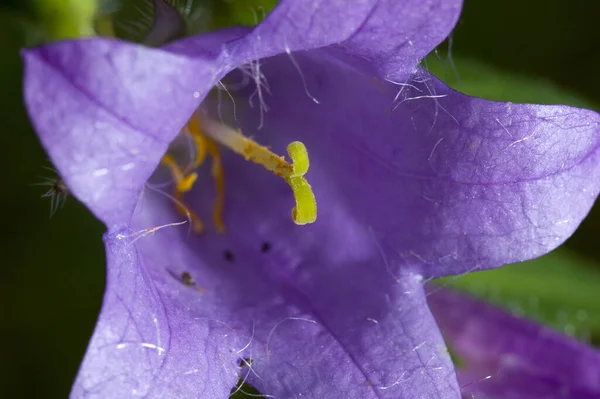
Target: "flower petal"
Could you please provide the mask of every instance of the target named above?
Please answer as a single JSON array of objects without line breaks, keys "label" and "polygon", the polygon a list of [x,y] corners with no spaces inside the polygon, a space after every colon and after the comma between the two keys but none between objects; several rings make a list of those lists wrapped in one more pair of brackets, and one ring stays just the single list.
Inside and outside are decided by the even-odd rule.
[{"label": "flower petal", "polygon": [[[445,38],[454,24],[459,12],[460,2],[421,1],[368,1],[348,7],[345,1],[283,1],[264,22],[253,30],[234,28],[183,40],[159,50],[103,39],[93,39],[62,42],[23,52],[26,66],[24,91],[29,114],[45,148],[72,192],[83,202],[108,226],[117,229],[126,224],[137,202],[137,196],[171,141],[207,93],[225,73],[250,61],[291,50],[308,49],[338,43],[351,36],[342,53],[382,64],[371,68],[403,68],[399,73],[404,76],[414,68],[419,59]],[[391,23],[391,11],[399,18],[404,18],[402,24],[394,23],[389,30],[377,28],[379,23]],[[375,43],[381,48],[376,53],[368,48]]]},{"label": "flower petal", "polygon": [[533,322],[516,317],[465,295],[443,289],[431,288],[435,292],[427,298],[445,337],[465,363],[458,371],[464,395],[468,397],[472,395],[503,399],[534,399],[541,398],[554,399],[565,398],[592,399],[600,396],[600,352],[577,341]]},{"label": "flower petal", "polygon": [[228,337],[229,327],[209,318],[194,318],[186,307],[174,301],[158,288],[136,251],[136,247],[127,236],[118,233],[105,236],[108,264],[107,287],[100,316],[93,336],[71,393],[71,398],[122,398],[126,397],[169,398],[199,397],[214,398],[226,398],[237,379],[236,371],[222,368],[227,364],[233,364],[235,356],[228,348],[234,347],[235,341]]},{"label": "flower petal", "polygon": [[[379,251],[365,228],[346,222],[342,238],[331,233],[332,222],[339,219],[339,212],[328,213],[323,229],[311,226],[307,234],[301,233],[289,218],[268,218],[270,213],[288,205],[281,201],[274,203],[275,209],[259,208],[249,216],[247,205],[264,196],[266,190],[282,198],[289,196],[276,179],[251,180],[256,170],[242,169],[241,173],[228,175],[229,197],[237,200],[227,204],[227,233],[189,236],[186,227],[166,227],[152,235],[131,235],[127,238],[107,237],[109,274],[107,291],[102,313],[73,392],[74,398],[91,391],[99,397],[122,396],[129,394],[151,397],[225,397],[227,383],[230,389],[238,375],[266,394],[278,397],[307,396],[334,398],[458,398],[459,392],[451,362],[426,303],[421,279],[415,275],[407,275],[398,280],[390,276]],[[180,218],[169,200],[146,189],[134,218],[136,228],[157,226]],[[187,287],[180,279],[183,273],[189,273],[196,284]],[[340,253],[340,241],[349,246],[346,252]],[[233,162],[245,162],[223,154]]]},{"label": "flower petal", "polygon": [[403,79],[415,70],[421,60],[447,38],[457,22],[462,6],[462,1],[426,0],[413,0],[405,1],[388,0],[378,1],[374,4],[370,14],[361,27],[347,40],[340,44],[345,53],[366,60],[369,69],[373,70],[379,78],[396,79]]},{"label": "flower petal", "polygon": [[351,68],[343,68],[336,54],[325,49],[295,55],[296,66],[284,55],[269,59],[260,69],[270,88],[270,94],[263,97],[270,111],[263,114],[247,105],[254,87],[237,96],[237,118],[246,134],[282,153],[291,140],[301,140],[308,148],[312,162],[307,177],[313,187],[318,203],[326,188],[332,188],[341,208],[347,210],[346,218],[370,226],[386,252],[390,263],[399,268],[407,267],[426,276],[439,276],[498,266],[539,256],[555,248],[571,235],[589,211],[600,190],[600,115],[592,111],[564,106],[531,105],[495,102],[466,96],[450,89],[433,76],[421,71],[405,82],[384,82]]},{"label": "flower petal", "polygon": [[[337,47],[339,52],[353,59],[352,63],[359,64],[383,77],[402,79],[414,70],[420,61],[449,35],[457,21],[462,5],[462,0],[370,0],[353,3],[350,8],[345,0],[282,0],[261,24],[254,28],[252,32],[229,46],[228,51],[234,60],[246,62],[279,54],[285,51],[307,50],[327,46]],[[189,55],[196,54],[195,42],[199,37],[192,37],[172,44],[167,48]]]},{"label": "flower petal", "polygon": [[[198,58],[191,60],[158,50],[106,39],[91,39],[57,43],[25,52],[25,96],[30,117],[46,150],[71,192],[89,207],[93,213],[109,227],[122,226],[128,222],[138,199],[139,193],[171,141],[188,119],[200,100],[194,98],[204,96],[221,73],[210,60]],[[207,48],[222,42],[217,40],[205,44]]]}]

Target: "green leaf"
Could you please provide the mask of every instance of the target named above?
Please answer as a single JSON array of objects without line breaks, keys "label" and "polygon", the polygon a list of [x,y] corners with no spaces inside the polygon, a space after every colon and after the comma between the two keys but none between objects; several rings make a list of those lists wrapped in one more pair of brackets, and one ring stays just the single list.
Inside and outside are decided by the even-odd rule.
[{"label": "green leaf", "polygon": [[56,40],[94,35],[94,27],[97,5],[95,0],[34,0],[33,3],[39,24],[42,25],[46,34],[46,40]]},{"label": "green leaf", "polygon": [[[234,399],[253,398],[251,397],[257,398],[261,398],[265,397],[258,390],[247,383],[241,378],[233,389],[232,388],[230,399]],[[244,372],[249,372],[248,370]]]},{"label": "green leaf", "polygon": [[259,23],[277,4],[279,0],[220,0],[215,2],[215,10],[213,24],[213,28],[235,25],[253,26]]},{"label": "green leaf", "polygon": [[563,104],[592,109],[600,109],[598,105],[580,96],[575,95],[545,78],[521,76],[510,73],[474,60],[455,57],[449,58],[434,51],[422,62],[425,67],[451,87],[468,95],[499,101],[508,101],[520,103],[551,104]]},{"label": "green leaf", "polygon": [[505,308],[515,313],[538,321],[582,340],[596,345],[600,344],[600,269],[598,265],[565,249],[560,249],[534,260],[505,266],[500,268],[440,279],[435,282],[460,290],[466,291],[491,303]]},{"label": "green leaf", "polygon": [[[181,16],[185,26],[182,30],[183,35],[188,36],[199,34],[225,27],[239,25],[253,26],[260,22],[271,10],[277,4],[277,0],[159,0],[164,5],[170,7]],[[122,39],[135,42],[145,42],[145,38],[155,22],[155,0],[129,0],[112,7],[105,6],[101,8],[100,13],[103,17],[98,19],[97,29],[99,34],[110,36],[115,36]]]}]

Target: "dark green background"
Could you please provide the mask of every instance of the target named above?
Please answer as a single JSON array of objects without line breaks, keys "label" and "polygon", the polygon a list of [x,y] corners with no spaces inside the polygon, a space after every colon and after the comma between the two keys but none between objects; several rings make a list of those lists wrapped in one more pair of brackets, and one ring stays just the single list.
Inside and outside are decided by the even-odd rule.
[{"label": "dark green background", "polygon": [[[31,186],[49,173],[41,167],[50,165],[28,122],[21,94],[21,63],[18,53],[26,38],[13,10],[24,12],[29,8],[26,2],[0,3],[0,51],[3,56],[0,65],[0,111],[2,150],[2,202],[3,260],[0,272],[0,397],[66,397],[94,325],[101,302],[104,283],[104,257],[101,239],[103,228],[75,199],[69,199],[65,207],[49,220],[49,202],[40,198],[44,188]],[[463,14],[453,36],[453,52],[456,57],[471,57],[511,72],[551,81],[585,97],[595,104],[600,104],[600,54],[597,49],[599,12],[590,0],[571,0],[567,2],[555,0],[466,0]],[[598,241],[599,211],[595,211],[568,244],[571,248],[599,260]]]}]

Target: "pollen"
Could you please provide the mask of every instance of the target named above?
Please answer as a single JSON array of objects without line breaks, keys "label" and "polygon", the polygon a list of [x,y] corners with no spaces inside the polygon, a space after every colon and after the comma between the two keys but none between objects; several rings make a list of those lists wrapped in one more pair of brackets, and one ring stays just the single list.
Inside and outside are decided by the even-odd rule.
[{"label": "pollen", "polygon": [[162,164],[169,168],[173,176],[175,183],[174,194],[173,194],[176,201],[176,209],[182,214],[190,218],[192,225],[193,232],[200,233],[204,230],[204,226],[200,218],[187,206],[185,204],[183,196],[185,192],[189,191],[195,180],[197,175],[195,173],[186,176],[183,171],[172,156],[166,153],[161,160]]},{"label": "pollen", "polygon": [[[307,150],[304,144],[298,141],[290,143],[287,148],[288,154],[292,162],[287,162],[284,157],[271,152],[267,147],[261,145],[228,126],[206,118],[200,118],[199,122],[205,135],[220,144],[228,148],[242,156],[247,160],[261,165],[266,169],[281,177],[288,183],[292,190],[296,204],[291,213],[293,221],[299,225],[309,224],[315,221],[317,216],[317,208],[315,196],[310,185],[304,176],[307,172],[310,164]],[[213,163],[213,175],[219,189],[219,183],[223,180],[218,178],[215,169],[220,170],[220,161],[217,169]],[[217,159],[213,154],[213,161]]]},{"label": "pollen", "polygon": [[[204,135],[197,122],[196,118],[192,117],[186,127],[193,140],[195,149],[195,156],[193,161],[192,170],[196,169],[202,165],[209,154],[212,158],[211,172],[215,183],[217,195],[213,209],[213,222],[218,232],[223,232],[225,228],[223,221],[222,214],[224,206],[224,177],[218,145],[211,139]],[[201,234],[204,230],[204,225],[200,217],[187,206],[184,200],[184,194],[191,190],[198,177],[197,173],[192,171],[187,173],[179,165],[176,159],[168,153],[162,157],[161,163],[170,170],[175,184],[174,191],[174,197],[177,202],[176,207],[178,211],[191,220],[193,231]]]},{"label": "pollen", "polygon": [[190,191],[198,179],[198,175],[194,170],[203,165],[207,158],[211,157],[211,172],[216,191],[216,196],[213,208],[213,224],[218,232],[222,232],[226,229],[223,220],[225,193],[224,173],[221,160],[220,145],[228,148],[242,156],[247,160],[261,165],[266,169],[285,180],[291,187],[296,203],[291,212],[292,219],[298,226],[315,222],[317,215],[317,209],[316,200],[311,187],[304,176],[307,172],[310,164],[307,150],[304,144],[298,141],[290,143],[287,148],[288,154],[292,162],[285,161],[285,157],[271,152],[269,148],[261,145],[237,131],[226,125],[201,116],[195,113],[187,124],[184,130],[189,134],[193,140],[195,151],[191,167],[182,168],[174,157],[168,153],[163,156],[161,163],[170,170],[174,183],[174,194],[177,210],[190,219],[194,232],[199,233],[204,232],[204,225],[200,217],[187,206],[184,200],[184,194]]}]

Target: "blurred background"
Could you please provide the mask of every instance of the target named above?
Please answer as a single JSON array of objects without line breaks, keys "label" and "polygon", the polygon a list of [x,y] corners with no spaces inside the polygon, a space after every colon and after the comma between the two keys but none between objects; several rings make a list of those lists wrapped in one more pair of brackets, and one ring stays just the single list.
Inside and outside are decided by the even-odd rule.
[{"label": "blurred background", "polygon": [[[45,168],[51,166],[28,121],[22,98],[22,66],[19,49],[73,33],[78,18],[90,13],[83,5],[86,0],[3,0],[0,4],[0,52],[4,55],[0,64],[0,122],[2,126],[2,193],[3,260],[0,272],[0,398],[25,397],[63,398],[67,396],[100,308],[104,284],[104,252],[101,238],[104,228],[82,205],[72,198],[50,218],[50,200],[41,197],[48,188],[34,185],[55,176]],[[600,53],[598,49],[598,9],[591,9],[589,0],[527,0],[465,0],[464,11],[450,42],[446,42],[427,61],[427,65],[450,84],[470,94],[495,99],[542,103],[561,103],[583,106],[600,111]],[[451,279],[456,288],[469,290],[511,310],[538,320],[596,346],[600,343],[600,255],[598,243],[600,227],[600,210],[597,205],[577,232],[562,249],[533,262]],[[195,0],[194,5],[202,9],[201,21],[205,29],[226,24],[251,23],[260,3],[267,7],[275,1],[215,0]],[[125,0],[103,4],[108,9],[129,8],[120,18],[136,18],[134,3],[148,3],[148,0]],[[454,65],[448,61],[448,47]]]}]

